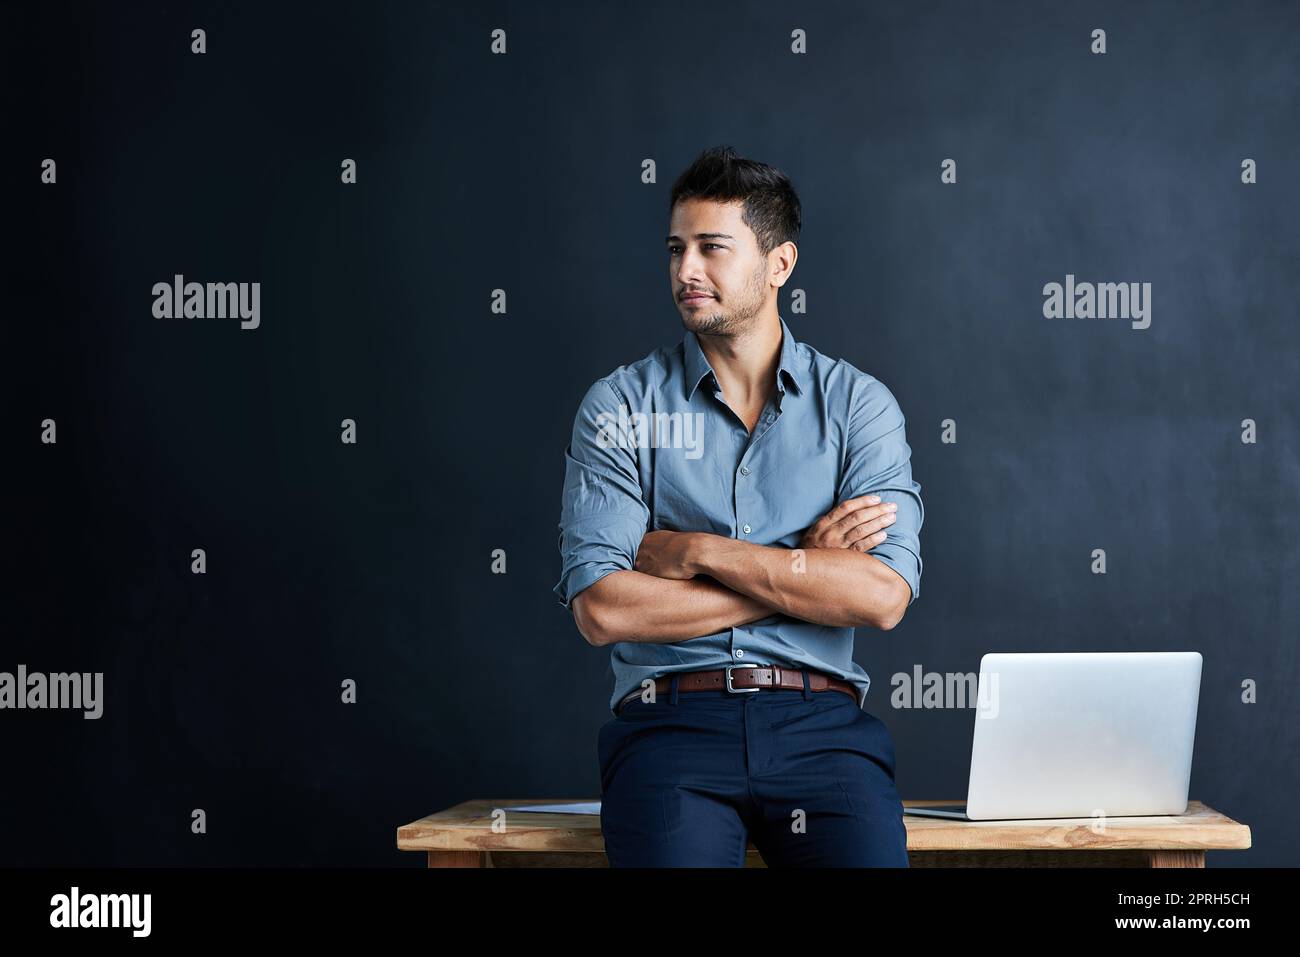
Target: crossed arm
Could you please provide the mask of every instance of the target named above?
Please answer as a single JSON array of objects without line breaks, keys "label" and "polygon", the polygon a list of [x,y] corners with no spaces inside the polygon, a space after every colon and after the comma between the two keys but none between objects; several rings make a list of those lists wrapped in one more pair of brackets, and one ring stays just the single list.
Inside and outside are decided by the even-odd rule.
[{"label": "crossed arm", "polygon": [[899,622],[911,601],[911,587],[893,568],[865,552],[886,540],[885,530],[892,522],[892,509],[874,496],[864,496],[842,502],[806,530],[797,549],[758,545],[708,533],[655,531],[643,536],[633,570],[613,571],[574,597],[572,604],[576,625],[589,643],[598,646],[620,641],[675,642],[713,633],[779,613],[828,626],[867,626],[890,630]]}]

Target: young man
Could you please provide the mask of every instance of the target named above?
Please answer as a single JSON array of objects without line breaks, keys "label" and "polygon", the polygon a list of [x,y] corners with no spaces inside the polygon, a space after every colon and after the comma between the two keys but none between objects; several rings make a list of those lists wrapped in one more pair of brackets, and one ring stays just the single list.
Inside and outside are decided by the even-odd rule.
[{"label": "young man", "polygon": [[720,148],[707,151],[676,181],[670,197],[669,282],[686,331],[680,344],[661,349],[594,382],[580,404],[567,450],[559,541],[563,565],[555,592],[589,643],[610,649],[616,684],[597,747],[602,781],[601,827],[610,866],[742,866],[751,838],[769,866],[909,866],[892,740],[884,723],[862,709],[870,678],[852,658],[854,627],[893,629],[917,595],[922,566],[918,542],[924,512],[897,401],[879,380],[795,340],[777,309],[777,295],[794,268],[802,214],[794,188],[782,172]]}]

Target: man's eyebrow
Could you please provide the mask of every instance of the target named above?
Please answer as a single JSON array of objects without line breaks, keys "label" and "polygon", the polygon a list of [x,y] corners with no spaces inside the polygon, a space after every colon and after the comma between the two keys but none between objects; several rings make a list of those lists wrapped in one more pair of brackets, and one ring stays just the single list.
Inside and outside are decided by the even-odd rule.
[{"label": "man's eyebrow", "polygon": [[[716,233],[697,233],[694,238],[699,239],[723,239],[734,240],[734,237],[728,234]],[[674,234],[666,237],[666,243],[670,243],[676,241],[681,242],[680,237]]]}]

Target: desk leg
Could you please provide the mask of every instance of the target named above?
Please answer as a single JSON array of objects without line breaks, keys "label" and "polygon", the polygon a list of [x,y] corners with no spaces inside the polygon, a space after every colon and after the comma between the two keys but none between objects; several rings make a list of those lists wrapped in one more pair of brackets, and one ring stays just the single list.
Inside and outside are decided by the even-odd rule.
[{"label": "desk leg", "polygon": [[427,854],[427,868],[469,868],[492,867],[490,853],[485,851],[451,850],[446,851],[430,850]]},{"label": "desk leg", "polygon": [[1205,852],[1201,850],[1152,850],[1147,852],[1148,866],[1152,868],[1205,868]]}]

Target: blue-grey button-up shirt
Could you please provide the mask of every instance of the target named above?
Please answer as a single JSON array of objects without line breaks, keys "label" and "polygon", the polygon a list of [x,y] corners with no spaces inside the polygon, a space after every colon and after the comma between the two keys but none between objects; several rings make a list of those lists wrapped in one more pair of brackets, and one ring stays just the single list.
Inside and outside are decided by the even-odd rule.
[{"label": "blue-grey button-up shirt", "polygon": [[[566,609],[577,594],[614,570],[632,570],[642,537],[651,530],[702,531],[775,547],[795,548],[806,528],[843,500],[873,493],[898,505],[895,523],[887,527],[887,539],[867,552],[894,569],[918,596],[922,565],[918,538],[924,515],[919,484],[912,479],[904,417],[891,391],[876,378],[795,340],[782,317],[782,342],[774,400],[769,400],[752,433],[728,405],[695,333],[687,331],[679,344],[659,350],[594,382],[579,405],[567,450],[559,539],[563,570],[553,591]],[[754,663],[814,669],[845,679],[857,687],[862,708],[871,678],[852,658],[854,629],[810,623],[781,613],[717,633],[670,643],[624,641],[610,646],[615,683],[609,709],[652,677]]]}]

